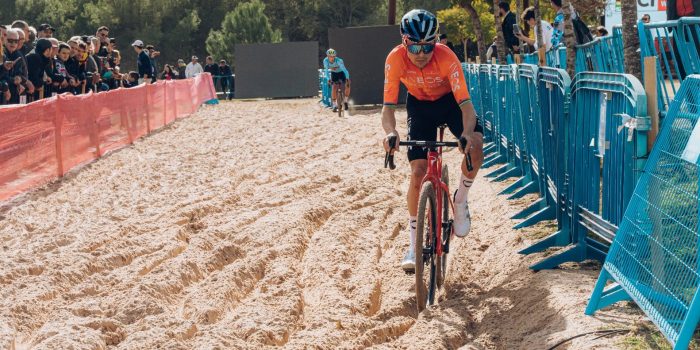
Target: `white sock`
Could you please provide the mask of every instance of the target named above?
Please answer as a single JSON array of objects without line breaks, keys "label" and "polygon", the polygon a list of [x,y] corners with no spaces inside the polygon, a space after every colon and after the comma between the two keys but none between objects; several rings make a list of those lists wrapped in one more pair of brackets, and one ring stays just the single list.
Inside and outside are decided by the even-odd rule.
[{"label": "white sock", "polygon": [[415,216],[409,216],[409,222],[408,222],[410,237],[410,249],[413,250],[414,248],[416,236],[417,222],[417,217]]},{"label": "white sock", "polygon": [[455,203],[465,203],[468,199],[468,193],[475,179],[468,179],[463,173],[461,176],[459,187],[455,196]]},{"label": "white sock", "polygon": [[337,102],[335,101],[333,101],[333,107],[337,107]]}]

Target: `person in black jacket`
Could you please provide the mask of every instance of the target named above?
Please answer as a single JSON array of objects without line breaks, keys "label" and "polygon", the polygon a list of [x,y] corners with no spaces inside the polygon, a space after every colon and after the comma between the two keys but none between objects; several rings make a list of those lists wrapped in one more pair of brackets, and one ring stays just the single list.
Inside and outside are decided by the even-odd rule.
[{"label": "person in black jacket", "polygon": [[7,30],[7,34],[6,44],[4,48],[4,61],[0,69],[0,76],[2,76],[8,88],[4,93],[5,103],[17,104],[20,100],[20,96],[25,94],[27,78],[25,74],[26,70],[24,58],[19,50],[20,37],[19,30],[14,28]]},{"label": "person in black jacket", "polygon": [[[219,63],[219,70],[221,77],[222,75],[221,82],[221,88],[226,98],[227,95],[229,99],[231,98],[233,94],[232,92],[233,88],[232,79],[233,79],[232,75],[232,71],[230,67],[225,60],[221,59]],[[227,94],[226,93],[227,87],[228,89],[230,84],[231,91]]]},{"label": "person in black jacket", "polygon": [[137,64],[139,77],[140,75],[139,83],[143,82],[150,83],[151,79],[152,79],[153,69],[149,55],[144,49],[143,41],[137,39],[132,45],[135,51],[138,55]]},{"label": "person in black jacket", "polygon": [[[52,45],[50,41],[42,38],[37,40],[34,50],[28,55],[26,57],[28,68],[28,80],[31,81],[35,88],[34,96],[34,100],[38,100],[40,97],[40,90],[42,90],[45,82],[44,77],[46,76],[50,76],[51,72],[51,63],[50,59],[52,50]],[[49,85],[52,82],[48,81]]]},{"label": "person in black jacket", "polygon": [[517,21],[516,17],[514,13],[510,12],[509,7],[509,2],[502,1],[498,4],[499,8],[499,13],[501,17],[504,17],[502,24],[502,29],[505,41],[505,45],[508,53],[519,53],[519,41],[514,32],[514,26],[517,25]]},{"label": "person in black jacket", "polygon": [[215,87],[216,87],[219,80],[222,80],[219,78],[220,74],[219,66],[215,63],[214,62],[212,56],[207,56],[206,59],[206,64],[204,67],[204,72],[208,72],[212,75],[213,79],[213,83]]}]

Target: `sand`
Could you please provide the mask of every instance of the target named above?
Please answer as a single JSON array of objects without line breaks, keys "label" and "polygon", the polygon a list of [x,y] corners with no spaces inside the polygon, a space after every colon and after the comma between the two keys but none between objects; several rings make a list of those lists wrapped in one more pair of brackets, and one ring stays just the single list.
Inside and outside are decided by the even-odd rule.
[{"label": "sand", "polygon": [[[379,110],[357,111],[345,119],[338,118],[311,99],[235,102],[205,107],[196,114],[70,174],[62,180],[12,200],[0,213],[0,349],[258,349],[279,346],[290,349],[378,348],[545,349],[570,336],[589,331],[630,326],[642,316],[625,304],[600,312],[594,318],[582,314],[599,270],[599,264],[568,265],[563,269],[533,273],[528,267],[544,255],[522,256],[515,253],[534,241],[527,237],[552,231],[545,226],[516,232],[509,217],[534,198],[512,202],[496,194],[506,186],[479,178],[470,195],[473,223],[471,235],[453,244],[446,289],[441,293],[439,305],[417,315],[412,279],[398,267],[407,245],[405,197],[408,167],[404,152],[397,157],[397,170],[384,170]],[[578,337],[560,349],[616,349],[619,338]],[[445,154],[455,186],[460,154],[453,149]],[[405,128],[405,111],[398,112],[399,123]]]}]

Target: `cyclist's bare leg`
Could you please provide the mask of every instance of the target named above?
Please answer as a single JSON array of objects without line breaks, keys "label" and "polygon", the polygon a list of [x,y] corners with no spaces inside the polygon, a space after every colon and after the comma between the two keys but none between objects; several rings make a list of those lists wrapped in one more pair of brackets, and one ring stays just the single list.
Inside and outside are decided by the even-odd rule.
[{"label": "cyclist's bare leg", "polygon": [[468,234],[471,226],[471,220],[468,205],[468,193],[474,182],[474,180],[483,162],[484,157],[483,152],[483,135],[480,133],[475,133],[472,139],[473,143],[469,153],[473,170],[469,172],[466,165],[466,155],[463,159],[461,168],[462,172],[454,200],[455,212],[454,231],[457,236],[464,237]]},{"label": "cyclist's bare leg", "polygon": [[331,87],[332,97],[332,103],[334,107],[335,105],[337,100],[336,83],[332,83]]},{"label": "cyclist's bare leg", "polygon": [[427,159],[417,159],[410,162],[411,170],[411,174],[409,187],[407,193],[407,202],[408,206],[409,216],[414,217],[417,215],[418,207],[419,196],[421,188],[421,183],[427,171]]},{"label": "cyclist's bare leg", "polygon": [[339,83],[341,91],[342,92],[344,97],[347,97],[346,88],[346,83],[342,82],[344,83]]}]

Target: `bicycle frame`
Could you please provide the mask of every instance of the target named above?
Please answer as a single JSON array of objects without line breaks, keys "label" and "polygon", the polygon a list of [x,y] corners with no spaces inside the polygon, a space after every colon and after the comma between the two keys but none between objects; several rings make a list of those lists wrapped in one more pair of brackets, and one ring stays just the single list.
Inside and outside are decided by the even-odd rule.
[{"label": "bicycle frame", "polygon": [[[452,198],[450,198],[448,184],[442,183],[442,145],[436,149],[429,149],[427,156],[428,166],[426,173],[421,182],[421,188],[424,182],[431,182],[436,192],[436,210],[441,222],[442,220],[442,216],[444,200],[444,196],[446,196],[451,210],[454,214],[454,206]],[[442,240],[443,228],[446,223],[440,222],[440,225],[435,225],[436,229],[436,255],[441,257],[443,253]],[[444,126],[440,126],[439,141],[442,142],[444,134]]]}]

